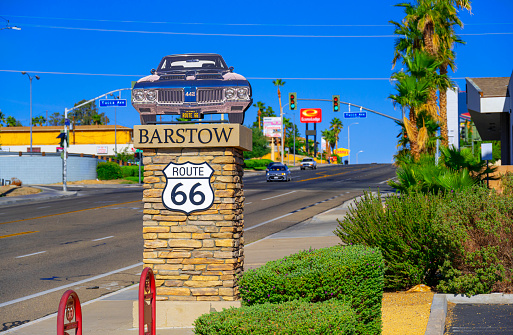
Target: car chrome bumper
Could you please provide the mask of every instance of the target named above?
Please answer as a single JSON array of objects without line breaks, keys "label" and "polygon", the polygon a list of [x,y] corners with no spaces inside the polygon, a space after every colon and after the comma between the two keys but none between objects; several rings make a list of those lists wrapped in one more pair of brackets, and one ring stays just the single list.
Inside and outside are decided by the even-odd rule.
[{"label": "car chrome bumper", "polygon": [[208,104],[189,103],[177,104],[142,103],[132,103],[133,107],[142,115],[180,115],[180,111],[189,109],[198,111],[202,114],[218,114],[243,113],[251,104],[253,100],[247,100],[245,101],[230,101],[222,103]]}]

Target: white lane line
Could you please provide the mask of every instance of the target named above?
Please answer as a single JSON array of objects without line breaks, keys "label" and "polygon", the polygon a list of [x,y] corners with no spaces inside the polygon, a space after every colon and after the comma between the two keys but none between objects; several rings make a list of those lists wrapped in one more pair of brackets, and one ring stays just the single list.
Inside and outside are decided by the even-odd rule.
[{"label": "white lane line", "polygon": [[244,203],[247,205],[251,204],[253,202],[247,202],[249,203]]},{"label": "white lane line", "polygon": [[50,207],[52,206],[44,206],[40,207],[35,208],[37,209],[41,209]]},{"label": "white lane line", "polygon": [[261,223],[251,227],[247,228],[244,229],[247,231],[248,231],[258,227],[266,224],[280,219],[288,216],[293,214],[295,213],[288,213],[284,215],[283,215],[267,221]]},{"label": "white lane line", "polygon": [[123,268],[99,275],[86,279],[51,289],[37,293],[20,298],[8,301],[0,304],[0,308],[20,302],[24,301],[41,296],[54,292],[78,285],[98,279],[106,277],[110,275],[125,271],[143,265],[143,263],[141,262],[136,264],[128,266]]},{"label": "white lane line", "polygon": [[93,241],[100,241],[101,240],[113,238],[115,236],[109,236],[105,237],[92,240]]},{"label": "white lane line", "polygon": [[293,191],[286,193],[271,197],[263,199],[260,199],[263,201],[279,197],[290,194],[297,192],[298,191]]},{"label": "white lane line", "polygon": [[17,258],[22,258],[35,255],[41,254],[47,252],[45,251],[42,251],[38,252],[25,255],[14,257]]}]

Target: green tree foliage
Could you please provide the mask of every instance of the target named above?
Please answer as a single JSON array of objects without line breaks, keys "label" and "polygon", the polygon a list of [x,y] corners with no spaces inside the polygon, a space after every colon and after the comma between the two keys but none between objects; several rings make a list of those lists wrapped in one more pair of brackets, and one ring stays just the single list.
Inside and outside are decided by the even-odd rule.
[{"label": "green tree foliage", "polygon": [[42,116],[36,116],[38,117],[33,117],[32,119],[32,123],[33,125],[37,125],[42,126],[45,122],[46,124],[46,119]]},{"label": "green tree foliage", "polygon": [[[109,120],[105,113],[99,113],[98,108],[95,101],[91,102],[74,110],[68,113],[68,118],[74,122],[79,125],[108,124]],[[83,104],[87,100],[82,100],[73,105],[76,106]]]},{"label": "green tree foliage", "polygon": [[115,159],[120,160],[126,162],[135,160],[134,159],[134,154],[127,146],[120,151],[116,152],[115,150]]},{"label": "green tree foliage", "polygon": [[252,151],[244,151],[243,155],[245,159],[261,157],[270,152],[271,151],[268,145],[268,139],[264,136],[262,131],[255,126],[252,130]]},{"label": "green tree foliage", "polygon": [[13,117],[12,116],[8,116],[5,120],[6,126],[9,127],[18,127],[22,126],[21,122],[17,120]]},{"label": "green tree foliage", "polygon": [[64,125],[64,115],[58,112],[54,112],[49,116],[49,120],[48,121],[50,126],[60,126]]},{"label": "green tree foliage", "polygon": [[6,121],[5,118],[5,114],[0,111],[0,126],[4,125]]}]

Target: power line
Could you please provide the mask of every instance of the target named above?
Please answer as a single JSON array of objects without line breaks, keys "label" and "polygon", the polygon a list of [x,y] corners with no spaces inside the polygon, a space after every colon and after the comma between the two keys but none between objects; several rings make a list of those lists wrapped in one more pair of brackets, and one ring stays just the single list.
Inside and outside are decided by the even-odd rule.
[{"label": "power line", "polygon": [[[50,20],[61,20],[78,21],[101,22],[124,23],[164,24],[179,25],[204,25],[227,26],[267,26],[290,27],[395,27],[391,24],[293,24],[271,23],[226,23],[204,22],[180,22],[158,21],[121,20],[104,19],[72,18],[31,16],[15,15],[10,15],[2,14],[2,16],[6,16],[20,18],[45,19]],[[501,23],[493,22],[488,23],[469,23],[464,25],[468,26],[477,25],[513,25],[513,22],[505,22]]]},{"label": "power line", "polygon": [[[353,78],[347,77],[334,77],[330,78],[312,77],[285,77],[278,76],[274,77],[246,77],[246,79],[251,80],[274,80],[278,78],[285,80],[331,80],[364,81],[368,80],[373,81],[379,81],[392,80],[391,78],[387,78],[371,77],[367,78],[363,77],[358,78],[354,77]],[[95,76],[101,76],[124,77],[137,77],[139,78],[147,75],[136,74],[132,75],[126,74],[112,74],[90,73],[64,72],[37,71],[36,71],[25,71],[28,72],[42,74],[70,75]],[[18,73],[22,70],[12,70],[0,69],[0,72],[7,72]],[[453,77],[452,80],[464,80],[466,77]]]}]

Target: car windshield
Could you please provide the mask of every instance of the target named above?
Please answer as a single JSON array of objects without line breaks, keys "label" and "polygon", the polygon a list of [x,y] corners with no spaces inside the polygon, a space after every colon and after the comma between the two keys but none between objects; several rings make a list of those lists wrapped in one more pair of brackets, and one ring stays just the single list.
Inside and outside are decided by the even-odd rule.
[{"label": "car windshield", "polygon": [[285,167],[281,166],[274,166],[270,168],[270,171],[285,171]]},{"label": "car windshield", "polygon": [[310,158],[308,159],[303,159],[303,162],[310,162],[314,160]]},{"label": "car windshield", "polygon": [[163,71],[161,72],[180,70],[203,70],[207,69],[222,70],[228,70],[227,66],[221,56],[217,55],[190,55],[188,56],[168,56],[164,57],[160,63],[157,71]]}]

